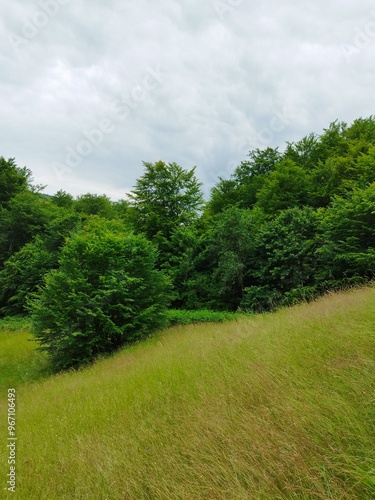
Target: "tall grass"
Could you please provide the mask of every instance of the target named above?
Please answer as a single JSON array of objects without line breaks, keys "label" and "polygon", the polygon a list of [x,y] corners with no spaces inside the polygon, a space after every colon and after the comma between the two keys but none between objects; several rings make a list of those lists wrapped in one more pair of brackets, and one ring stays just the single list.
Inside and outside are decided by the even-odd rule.
[{"label": "tall grass", "polygon": [[242,318],[244,314],[232,312],[223,311],[201,310],[183,310],[171,309],[167,311],[167,321],[169,326],[181,324],[185,325],[189,324],[210,322],[213,323],[218,323]]},{"label": "tall grass", "polygon": [[36,350],[37,346],[36,342],[31,338],[30,331],[30,321],[26,318],[14,318],[0,319],[0,391],[5,391],[13,386],[17,386],[21,383],[32,382],[48,376],[51,372],[49,363],[45,355]]},{"label": "tall grass", "polygon": [[28,386],[20,385],[17,392],[18,409],[17,494],[8,494],[11,499],[190,499],[372,499],[375,494],[375,289],[368,288],[322,298],[313,303],[279,311],[275,313],[223,323],[172,327],[142,344],[127,349],[82,371],[55,376]]}]

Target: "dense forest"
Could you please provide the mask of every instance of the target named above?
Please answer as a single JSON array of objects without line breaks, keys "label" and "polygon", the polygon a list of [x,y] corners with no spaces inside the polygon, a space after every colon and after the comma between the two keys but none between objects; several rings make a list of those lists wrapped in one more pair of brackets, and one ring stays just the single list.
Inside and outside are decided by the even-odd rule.
[{"label": "dense forest", "polygon": [[2,316],[32,314],[35,337],[54,360],[57,368],[76,366],[102,352],[108,352],[130,341],[136,340],[163,324],[165,309],[203,309],[260,312],[314,298],[324,292],[372,280],[375,268],[375,117],[356,119],[352,125],[335,121],[320,136],[313,133],[295,143],[287,143],[283,153],[277,148],[250,151],[247,158],[239,164],[229,179],[219,178],[206,202],[194,169],[186,170],[175,163],[144,163],[144,171],[131,192],[123,200],[114,202],[104,195],[85,194],[76,198],[62,190],[51,196],[43,193],[43,186],[33,185],[32,174],[27,168],[19,168],[14,159],[0,158],[0,311]]}]

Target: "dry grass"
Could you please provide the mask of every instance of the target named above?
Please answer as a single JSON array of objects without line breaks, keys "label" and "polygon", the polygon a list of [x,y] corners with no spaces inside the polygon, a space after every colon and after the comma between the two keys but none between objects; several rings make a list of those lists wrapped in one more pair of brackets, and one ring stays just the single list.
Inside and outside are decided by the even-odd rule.
[{"label": "dry grass", "polygon": [[207,324],[171,328],[146,342],[126,350],[83,371],[56,376],[29,386],[18,386],[18,493],[9,497],[21,499],[140,499],[306,499],[370,499],[375,497],[375,289],[367,288],[322,298],[313,303],[283,310],[276,313],[217,325]]}]

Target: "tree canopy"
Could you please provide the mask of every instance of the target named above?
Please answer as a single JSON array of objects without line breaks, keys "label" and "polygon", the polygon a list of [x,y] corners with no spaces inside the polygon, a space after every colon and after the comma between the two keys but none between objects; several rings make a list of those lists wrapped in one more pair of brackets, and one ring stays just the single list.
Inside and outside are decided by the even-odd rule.
[{"label": "tree canopy", "polygon": [[139,231],[144,233],[148,238],[152,238],[159,232],[168,239],[176,227],[188,225],[198,217],[198,211],[203,207],[203,196],[201,190],[201,185],[196,178],[195,169],[185,170],[176,163],[166,163],[162,161],[154,163],[144,162],[145,173],[138,179],[135,187],[129,195],[130,204],[133,210],[132,214],[134,227]]}]

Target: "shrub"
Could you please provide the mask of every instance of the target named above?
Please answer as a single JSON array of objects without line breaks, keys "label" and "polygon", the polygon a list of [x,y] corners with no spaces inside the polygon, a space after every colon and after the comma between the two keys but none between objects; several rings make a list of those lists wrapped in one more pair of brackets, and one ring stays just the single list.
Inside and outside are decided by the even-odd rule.
[{"label": "shrub", "polygon": [[156,257],[154,247],[144,237],[126,233],[121,223],[93,217],[84,229],[76,233],[70,238],[62,249],[59,269],[50,271],[46,276],[44,286],[31,302],[33,332],[40,345],[40,349],[47,352],[57,370],[72,368],[92,361],[97,355],[110,352],[129,342],[133,342],[142,338],[165,323],[165,312],[168,302],[169,285],[164,275],[154,267]]},{"label": "shrub", "polygon": [[201,310],[185,310],[171,309],[167,311],[168,324],[171,325],[183,324],[182,325],[197,323],[212,322],[218,323],[221,322],[234,320],[242,316],[241,314],[232,312],[220,311],[215,311],[203,309]]}]

